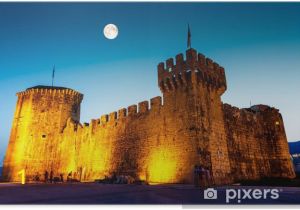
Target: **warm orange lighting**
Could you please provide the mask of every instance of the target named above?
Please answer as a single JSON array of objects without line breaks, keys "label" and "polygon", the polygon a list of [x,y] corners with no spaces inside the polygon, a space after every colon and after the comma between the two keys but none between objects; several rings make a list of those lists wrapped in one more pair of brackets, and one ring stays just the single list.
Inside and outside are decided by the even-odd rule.
[{"label": "warm orange lighting", "polygon": [[147,178],[146,174],[143,173],[139,173],[138,176],[139,180],[143,180],[143,181],[147,180]]},{"label": "warm orange lighting", "polygon": [[174,181],[176,177],[176,162],[177,164],[176,154],[174,154],[174,152],[169,149],[163,148],[165,149],[161,148],[152,153],[149,160],[148,171],[148,176],[147,178],[149,183],[169,183]]}]

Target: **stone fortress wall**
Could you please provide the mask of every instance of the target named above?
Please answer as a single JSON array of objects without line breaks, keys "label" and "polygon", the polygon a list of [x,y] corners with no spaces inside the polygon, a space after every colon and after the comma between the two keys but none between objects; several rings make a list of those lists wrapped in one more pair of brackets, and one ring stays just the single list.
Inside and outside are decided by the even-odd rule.
[{"label": "stone fortress wall", "polygon": [[231,166],[231,171],[233,175],[237,180],[244,179],[258,179],[264,177],[282,177],[291,178],[295,176],[294,170],[291,166],[291,160],[286,136],[282,117],[278,110],[265,105],[256,105],[246,109],[239,109],[224,103],[223,107],[225,120],[227,129],[226,130]]},{"label": "stone fortress wall", "polygon": [[83,95],[68,88],[37,86],[17,94],[18,100],[8,148],[4,162],[3,177],[8,181],[20,181],[19,171],[25,169],[27,179],[32,181],[38,172],[41,176],[46,171],[53,171],[56,177],[62,173],[64,177],[71,173],[73,178],[82,181],[91,181],[115,174],[130,175],[137,179],[160,183],[192,183],[194,166],[201,165],[209,169],[215,184],[226,184],[241,180],[258,179],[264,177],[284,177],[291,178],[295,176],[289,154],[282,118],[278,110],[264,105],[253,106],[248,109],[239,109],[222,103],[221,98],[227,87],[224,69],[210,59],[198,53],[193,49],[188,49],[184,58],[183,54],[176,55],[175,64],[172,58],[158,65],[158,84],[163,96],[154,97],[149,101],[144,101],[93,120],[89,123],[80,124],[80,105]]}]

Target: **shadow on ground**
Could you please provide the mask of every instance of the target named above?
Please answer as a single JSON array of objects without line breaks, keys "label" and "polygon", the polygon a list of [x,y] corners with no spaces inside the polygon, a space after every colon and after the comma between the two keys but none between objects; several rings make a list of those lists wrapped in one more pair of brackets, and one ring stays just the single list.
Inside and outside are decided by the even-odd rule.
[{"label": "shadow on ground", "polygon": [[[300,204],[300,189],[296,187],[280,187],[232,186],[224,186],[215,188],[217,191],[217,199],[204,199],[204,189],[196,188],[191,185],[125,185],[109,184],[87,183],[71,183],[49,184],[28,184],[24,185],[8,183],[0,183],[0,204],[187,204],[226,204],[226,189],[263,189],[267,188],[274,189],[278,189],[280,194],[279,198],[275,200],[271,199],[247,200],[242,200],[242,204]],[[238,202],[232,199],[231,204],[237,203]]]}]

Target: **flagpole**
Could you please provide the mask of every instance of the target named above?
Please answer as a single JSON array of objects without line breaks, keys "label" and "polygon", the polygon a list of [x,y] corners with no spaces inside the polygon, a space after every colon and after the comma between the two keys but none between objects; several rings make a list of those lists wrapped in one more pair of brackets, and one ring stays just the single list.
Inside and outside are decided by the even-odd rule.
[{"label": "flagpole", "polygon": [[187,42],[187,48],[190,49],[191,49],[191,33],[189,23],[188,25],[188,32],[187,37],[188,35],[187,39],[188,37]]},{"label": "flagpole", "polygon": [[55,69],[55,65],[53,66],[52,77],[52,88],[54,83]]}]

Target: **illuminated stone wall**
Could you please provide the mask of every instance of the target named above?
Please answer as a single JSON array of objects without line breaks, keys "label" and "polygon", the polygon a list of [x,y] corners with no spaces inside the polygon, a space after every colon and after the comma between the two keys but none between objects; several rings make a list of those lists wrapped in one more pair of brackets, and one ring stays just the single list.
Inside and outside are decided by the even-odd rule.
[{"label": "illuminated stone wall", "polygon": [[3,166],[3,178],[10,180],[19,180],[18,172],[24,168],[29,177],[37,172],[42,173],[47,169],[51,167],[58,168],[60,160],[56,157],[59,150],[59,145],[60,141],[59,136],[65,127],[67,119],[71,118],[75,121],[79,121],[80,113],[80,105],[83,95],[70,89],[55,87],[56,88],[41,86],[37,86],[26,90],[17,94],[18,99],[15,113],[9,142]]},{"label": "illuminated stone wall", "polygon": [[115,174],[130,175],[137,179],[161,183],[192,183],[194,166],[201,165],[210,170],[215,184],[226,184],[242,179],[255,179],[266,176],[294,177],[293,169],[287,159],[288,153],[287,142],[281,117],[276,109],[263,109],[260,105],[258,110],[241,110],[222,104],[221,96],[226,90],[226,81],[224,69],[210,59],[198,54],[193,48],[186,52],[185,59],[183,54],[176,55],[175,63],[172,58],[158,65],[158,85],[163,95],[128,107],[93,120],[89,123],[79,124],[81,94],[70,89],[53,87],[35,87],[18,94],[18,101],[13,126],[4,164],[4,179],[11,181],[21,180],[17,172],[24,168],[27,180],[33,180],[37,173],[42,174],[46,171],[53,171],[55,176],[63,175],[65,179],[70,172],[73,178],[82,181],[91,181]]}]

